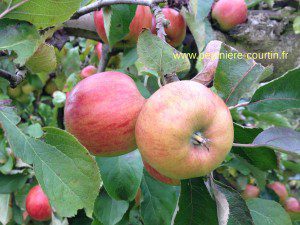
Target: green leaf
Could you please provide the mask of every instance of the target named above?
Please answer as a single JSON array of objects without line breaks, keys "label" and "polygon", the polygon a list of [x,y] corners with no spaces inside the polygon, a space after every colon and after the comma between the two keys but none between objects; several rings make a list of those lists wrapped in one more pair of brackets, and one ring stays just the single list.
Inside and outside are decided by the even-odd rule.
[{"label": "green leaf", "polygon": [[294,19],[293,26],[293,27],[295,34],[300,34],[300,16],[298,16]]},{"label": "green leaf", "polygon": [[218,214],[219,222],[220,224],[241,225],[239,224],[248,225],[252,225],[254,224],[249,210],[244,200],[238,192],[230,187],[227,186],[217,181],[212,181],[214,182],[212,185],[214,193],[218,208]]},{"label": "green leaf", "polygon": [[80,70],[80,66],[81,64],[79,52],[79,47],[77,47],[69,49],[65,57],[64,55],[61,61],[62,63],[62,68],[65,75],[68,77],[73,73],[78,73]]},{"label": "green leaf", "polygon": [[292,225],[291,219],[285,211],[280,205],[280,204],[274,201],[267,200],[261,199],[253,199],[246,202],[250,210],[255,225]]},{"label": "green leaf", "polygon": [[29,59],[26,63],[26,67],[33,73],[49,73],[55,70],[57,65],[55,51],[53,46],[44,43],[39,46],[39,47],[37,51]]},{"label": "green leaf", "polygon": [[165,184],[161,182],[154,180],[144,169],[144,174],[141,185],[143,200],[141,203],[141,214],[144,224],[145,225],[152,225],[156,224],[163,225],[170,225],[171,223],[172,216],[174,212],[177,202],[176,187]]},{"label": "green leaf", "polygon": [[102,180],[105,188],[109,195],[113,198],[117,200],[121,200],[132,201],[135,197],[141,182],[143,173],[143,164],[139,153],[136,149],[136,151],[123,155],[115,157],[97,157],[96,160],[100,168]]},{"label": "green leaf", "polygon": [[101,192],[97,199],[96,200],[94,210],[94,215],[96,219],[103,223],[105,225],[114,225],[120,221],[127,210],[129,206],[129,203],[125,201],[118,201],[113,199],[108,195],[104,192]]},{"label": "green leaf", "polygon": [[34,123],[36,124],[31,125],[26,128],[25,133],[32,137],[37,138],[41,138],[43,135],[43,131],[41,125],[38,123]]},{"label": "green leaf", "polygon": [[255,92],[249,104],[248,109],[252,111],[262,113],[283,111],[284,110],[296,108],[300,108],[300,67],[289,71],[278,79],[276,79],[261,87]]},{"label": "green leaf", "polygon": [[28,178],[28,176],[22,175],[24,174],[8,175],[1,175],[0,173],[0,194],[9,194],[23,187]]},{"label": "green leaf", "polygon": [[12,0],[1,0],[0,3],[0,14],[4,11],[9,8],[10,5]]},{"label": "green leaf", "polygon": [[292,155],[298,157],[300,157],[300,133],[288,128],[284,128],[274,127],[272,128],[268,128],[270,129],[264,131],[257,136],[253,142],[254,147],[255,146],[262,146],[272,148],[284,153]]},{"label": "green leaf", "polygon": [[[277,167],[277,157],[274,151],[265,147],[255,148],[235,147],[234,146],[232,152],[235,154],[240,156],[245,159],[251,164],[260,169],[265,171],[278,168]],[[241,126],[237,124],[234,124],[234,142],[237,143],[249,144],[253,142],[253,140],[264,130],[257,128],[249,128]]]},{"label": "green leaf", "polygon": [[181,192],[179,202],[179,211],[176,216],[174,225],[184,225],[188,224],[193,225],[217,225],[218,223],[217,207],[216,203],[212,198],[204,182],[203,178],[194,178],[196,179],[182,180],[181,183]]},{"label": "green leaf", "polygon": [[233,106],[239,103],[241,98],[250,98],[259,86],[259,82],[268,76],[271,75],[272,71],[270,68],[263,67],[262,65],[257,63],[253,60],[246,59],[237,55],[240,54],[244,55],[231,47],[227,45],[223,44],[220,51],[220,57],[214,80],[214,87],[216,88],[217,92],[223,99],[228,106]]},{"label": "green leaf", "polygon": [[45,139],[47,143],[28,137],[17,128],[13,119],[15,117],[2,109],[0,112],[0,121],[5,132],[11,148],[16,156],[20,157],[25,163],[34,163],[34,169],[37,179],[50,200],[51,204],[62,217],[74,216],[78,209],[85,208],[89,216],[92,213],[94,200],[96,199],[100,185],[100,180],[99,171],[95,161],[88,153],[86,149],[72,136],[66,132],[55,128],[45,128],[46,132]]},{"label": "green leaf", "polygon": [[10,194],[0,194],[0,223],[2,223],[4,225],[8,224],[8,222],[10,222],[12,218],[12,211],[11,198]]},{"label": "green leaf", "polygon": [[[172,72],[177,72],[177,73],[189,70],[190,66],[190,61],[186,58],[181,58],[175,59],[174,54],[181,54],[177,50],[172,47],[155,35],[151,34],[147,29],[140,34],[137,46],[137,50],[140,61],[149,69],[157,71],[161,76],[167,74],[174,73]],[[151,49],[151,51],[148,50]]]},{"label": "green leaf", "polygon": [[22,65],[24,65],[28,58],[32,56],[38,47],[38,42],[40,37],[37,31],[34,26],[33,26],[28,23],[14,20],[4,19],[0,19],[0,33],[4,35],[0,35],[0,50],[12,50],[16,52],[18,56],[15,60],[15,63]]},{"label": "green leaf", "polygon": [[121,68],[127,68],[133,65],[137,61],[138,57],[137,52],[137,48],[134,48],[130,49],[125,49],[123,55],[122,59],[121,60]]},{"label": "green leaf", "polygon": [[137,6],[135,5],[128,5],[122,4],[124,5],[113,5],[107,8],[104,8],[103,13],[104,24],[108,40],[110,46],[114,46],[117,42],[121,41],[129,32],[129,27],[132,20],[134,18]]},{"label": "green leaf", "polygon": [[[54,0],[56,1],[50,0],[31,0],[20,6],[15,9],[5,16],[9,18],[28,21],[33,24],[39,28],[44,28],[60,24],[69,19],[77,9],[79,9],[82,0],[74,0],[64,1]],[[12,5],[18,4],[22,0],[13,0]]]}]

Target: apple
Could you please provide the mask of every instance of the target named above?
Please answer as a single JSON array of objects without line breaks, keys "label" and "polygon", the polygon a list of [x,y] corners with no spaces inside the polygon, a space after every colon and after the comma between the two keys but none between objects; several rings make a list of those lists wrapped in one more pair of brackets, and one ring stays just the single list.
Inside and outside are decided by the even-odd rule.
[{"label": "apple", "polygon": [[143,161],[144,165],[145,168],[150,175],[157,180],[166,184],[172,185],[175,186],[179,186],[180,184],[180,180],[174,179],[172,179],[163,175],[156,170],[147,163],[148,162]]},{"label": "apple", "polygon": [[95,46],[95,51],[97,55],[99,60],[101,59],[102,51],[102,43],[100,42],[96,44],[98,45]]},{"label": "apple", "polygon": [[22,90],[20,86],[18,86],[14,88],[8,87],[7,91],[8,95],[12,98],[16,98],[20,96],[22,94]]},{"label": "apple", "polygon": [[247,184],[245,189],[242,194],[243,198],[246,199],[257,198],[259,196],[260,192],[259,188],[253,185]]},{"label": "apple", "polygon": [[221,98],[216,95],[207,87],[195,81],[179,81],[165,85],[153,94],[147,101],[140,112],[136,125],[136,138],[137,144],[143,159],[161,174],[173,179],[186,179],[203,176],[208,174],[220,165],[232,147],[233,141],[233,121],[229,110]]},{"label": "apple", "polygon": [[110,71],[99,73],[81,80],[67,96],[65,108],[64,118],[66,130],[72,134],[93,154],[99,156],[115,156],[127,153],[136,149],[135,132],[135,126],[137,118],[145,101],[144,97],[140,93],[134,81],[127,75],[119,72]]},{"label": "apple", "polygon": [[268,188],[272,189],[279,197],[280,198],[280,202],[284,203],[287,197],[288,197],[288,193],[286,188],[285,185],[279,182],[273,182],[275,183],[268,184]]},{"label": "apple", "polygon": [[[147,6],[143,6],[139,5],[137,7],[135,15],[129,26],[129,32],[127,36],[123,39],[122,43],[126,45],[131,46],[137,43],[137,42],[139,35],[143,29],[143,28],[147,28],[149,29],[151,28],[152,20],[152,14],[150,8]],[[94,21],[96,29],[101,39],[104,43],[108,44],[108,41],[104,25],[103,13],[103,9],[99,10],[101,11],[95,11],[94,14]]]},{"label": "apple", "polygon": [[285,208],[287,212],[300,213],[300,205],[299,201],[295,198],[293,197],[288,198],[285,202]]},{"label": "apple", "polygon": [[48,83],[47,84],[45,88],[45,92],[50,95],[52,95],[54,92],[58,90],[56,83],[52,80]]},{"label": "apple", "polygon": [[31,93],[35,90],[35,87],[28,83],[25,84],[21,87],[22,91],[25,95],[29,95]]},{"label": "apple", "polygon": [[81,74],[80,72],[80,77],[83,79],[88,77],[92,75],[97,73],[97,68],[95,66],[91,65],[88,66],[82,69]]},{"label": "apple", "polygon": [[216,20],[220,26],[221,30],[227,31],[231,29],[237,25],[243,23],[247,20],[247,6],[244,0],[219,0],[213,4],[212,11],[212,18]]},{"label": "apple", "polygon": [[[171,46],[176,47],[180,46],[186,35],[186,22],[182,15],[176,10],[171,8],[163,8],[162,11],[166,19],[170,22],[169,26],[165,29],[166,34],[167,34],[166,38],[167,44],[168,42]],[[152,26],[151,30],[153,34],[157,34],[156,25],[156,20],[154,16],[153,15],[152,22]]]},{"label": "apple", "polygon": [[29,216],[35,220],[38,221],[47,221],[47,220],[51,219],[52,211],[48,198],[44,193],[40,186],[38,185],[37,185],[30,190],[26,198],[26,210]]}]

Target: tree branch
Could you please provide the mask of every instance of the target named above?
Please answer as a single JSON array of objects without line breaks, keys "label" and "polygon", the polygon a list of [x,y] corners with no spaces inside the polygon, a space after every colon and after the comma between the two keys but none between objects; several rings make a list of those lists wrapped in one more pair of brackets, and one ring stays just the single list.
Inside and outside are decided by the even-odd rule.
[{"label": "tree branch", "polygon": [[18,7],[19,7],[29,1],[30,0],[24,0],[20,2],[5,10],[0,14],[0,20],[2,18],[7,14]]},{"label": "tree branch", "polygon": [[103,44],[102,47],[101,59],[100,60],[97,72],[104,72],[109,60],[110,56],[110,52],[109,45],[107,44]]},{"label": "tree branch", "polygon": [[71,18],[72,19],[77,19],[83,15],[84,15],[99,9],[102,7],[111,5],[116,4],[135,4],[149,6],[153,4],[156,4],[163,3],[167,0],[97,0],[99,1],[90,4],[78,10]]},{"label": "tree branch", "polygon": [[8,72],[4,70],[0,69],[0,77],[1,77],[9,81],[10,82],[10,86],[13,88],[15,87],[23,81],[26,76],[26,72],[28,71],[24,70],[18,70],[16,74],[15,75]]},{"label": "tree branch", "polygon": [[229,107],[229,110],[234,109],[240,107],[244,107],[249,105],[249,102],[245,102],[238,104],[234,106]]}]

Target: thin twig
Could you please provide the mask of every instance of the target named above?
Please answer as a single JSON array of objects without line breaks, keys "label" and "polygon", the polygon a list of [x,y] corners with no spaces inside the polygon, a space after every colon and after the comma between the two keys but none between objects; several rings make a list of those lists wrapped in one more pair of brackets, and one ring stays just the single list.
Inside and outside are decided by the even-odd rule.
[{"label": "thin twig", "polygon": [[0,20],[2,18],[7,14],[18,7],[19,7],[29,1],[30,0],[24,0],[20,2],[5,10],[0,14]]},{"label": "thin twig", "polygon": [[163,3],[167,0],[99,0],[97,1],[79,9],[71,18],[72,19],[77,19],[83,15],[84,15],[99,9],[102,7],[111,5],[116,4],[135,4],[149,6],[155,3],[160,4],[158,3]]},{"label": "thin twig", "polygon": [[12,74],[7,71],[0,69],[0,77],[1,77],[9,81],[10,82],[10,86],[13,88],[15,87],[23,81],[26,76],[26,72],[28,71],[24,70],[18,70],[16,74]]},{"label": "thin twig", "polygon": [[230,111],[231,110],[239,107],[244,107],[249,105],[250,102],[245,102],[238,104],[234,106],[228,107]]},{"label": "thin twig", "polygon": [[108,44],[103,44],[102,47],[101,59],[100,59],[98,68],[97,72],[104,72],[108,63],[110,56],[110,49]]}]

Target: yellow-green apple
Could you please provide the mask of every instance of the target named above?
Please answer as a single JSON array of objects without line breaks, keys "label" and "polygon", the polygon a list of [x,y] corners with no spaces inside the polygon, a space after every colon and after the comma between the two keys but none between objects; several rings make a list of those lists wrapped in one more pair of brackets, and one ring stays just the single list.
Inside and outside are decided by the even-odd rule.
[{"label": "yellow-green apple", "polygon": [[7,91],[8,95],[12,98],[16,98],[20,96],[22,94],[22,90],[20,86],[18,86],[14,88],[8,87]]},{"label": "yellow-green apple", "polygon": [[108,72],[99,73],[81,80],[68,95],[66,101],[64,118],[65,122],[66,130],[72,134],[93,154],[99,156],[114,156],[124,154],[136,149],[135,132],[135,126],[138,115],[145,101],[144,97],[140,93],[136,86],[134,81],[127,75],[119,72],[110,71]]},{"label": "yellow-green apple", "polygon": [[50,219],[51,219],[52,211],[48,198],[43,191],[39,185],[37,185],[30,190],[26,198],[26,210],[29,216],[33,219],[37,221],[46,221]]},{"label": "yellow-green apple", "polygon": [[225,158],[232,146],[233,140],[233,121],[229,110],[221,98],[214,94],[210,89],[203,85],[194,81],[179,81],[165,85],[153,94],[147,101],[143,107],[138,118],[136,126],[136,138],[138,147],[144,160],[160,173],[163,175],[173,179],[187,179],[206,175],[219,166]]},{"label": "yellow-green apple", "polygon": [[102,43],[100,42],[96,44],[98,45],[95,46],[95,51],[97,55],[99,60],[101,59],[102,51]]},{"label": "yellow-green apple", "polygon": [[145,161],[143,161],[144,165],[145,168],[150,175],[157,180],[166,184],[172,185],[175,186],[179,186],[180,184],[180,180],[174,179],[172,179],[163,175],[156,170],[152,167]]},{"label": "yellow-green apple", "polygon": [[[171,8],[163,8],[162,11],[166,19],[170,21],[169,27],[165,28],[166,36],[167,34],[166,39],[169,44],[174,47],[178,47],[182,42],[184,39],[186,35],[186,22],[182,15],[176,10]],[[152,33],[156,34],[157,33],[156,26],[156,20],[154,16],[153,15],[152,23],[152,27],[151,29]]]},{"label": "yellow-green apple", "polygon": [[[130,46],[136,44],[137,41],[139,36],[144,27],[149,29],[151,28],[152,20],[152,14],[150,8],[147,6],[143,6],[139,5],[137,7],[135,15],[129,26],[129,32],[127,36],[122,40],[122,44]],[[101,11],[95,11],[94,14],[94,21],[96,29],[101,39],[104,43],[108,44],[108,41],[104,25],[103,13],[103,9],[99,10]]]},{"label": "yellow-green apple", "polygon": [[48,83],[47,84],[45,88],[45,92],[50,95],[52,95],[54,92],[58,90],[56,83],[52,80]]},{"label": "yellow-green apple", "polygon": [[83,68],[80,74],[80,77],[83,79],[88,77],[92,75],[97,73],[97,68],[95,66],[91,65],[88,65],[90,66],[85,66],[87,67]]},{"label": "yellow-green apple", "polygon": [[231,29],[237,25],[243,23],[247,20],[247,12],[248,14],[247,6],[244,0],[219,0],[213,4],[212,11],[212,18],[216,20],[220,26],[221,30],[227,31]]},{"label": "yellow-green apple", "polygon": [[257,197],[259,196],[260,192],[259,188],[253,185],[247,184],[244,191],[243,191],[242,195],[244,199],[258,198]]},{"label": "yellow-green apple", "polygon": [[269,184],[268,183],[268,188],[272,189],[279,197],[281,203],[284,203],[287,197],[288,197],[288,193],[286,188],[285,185],[277,181],[276,182]]}]

